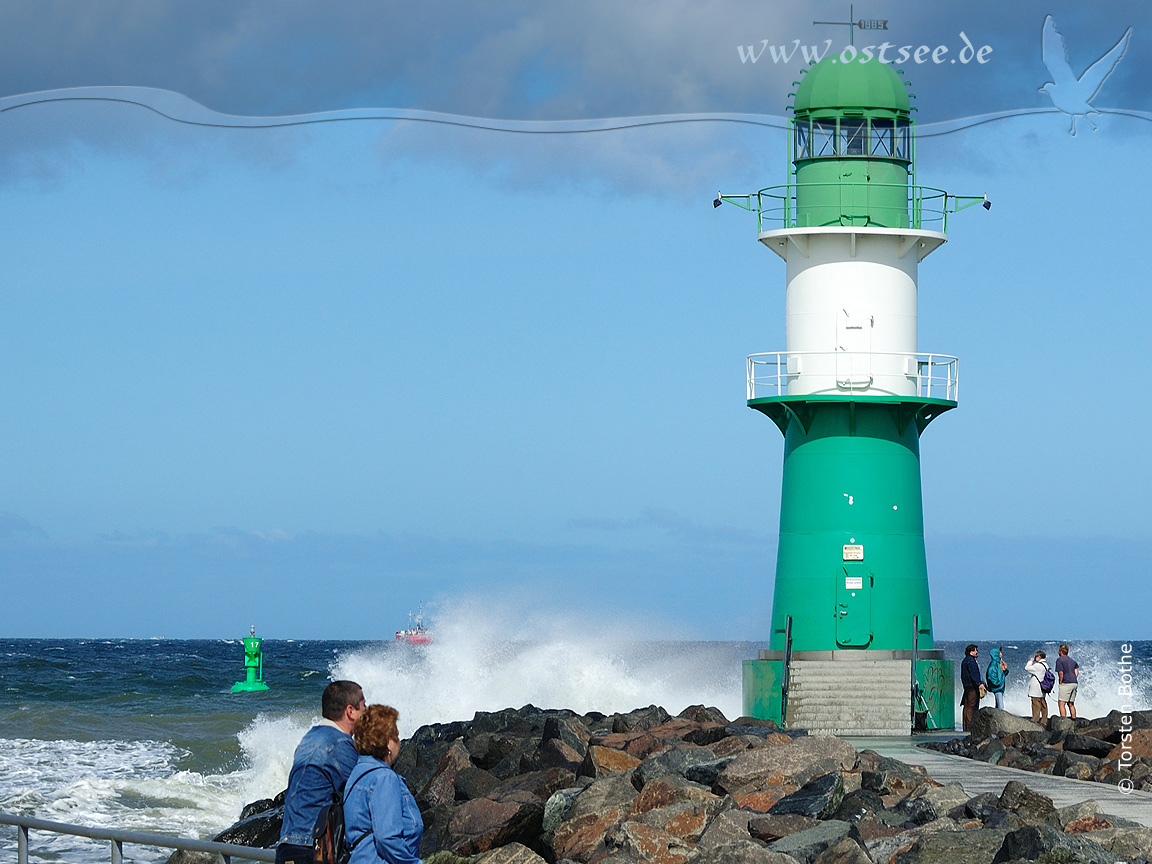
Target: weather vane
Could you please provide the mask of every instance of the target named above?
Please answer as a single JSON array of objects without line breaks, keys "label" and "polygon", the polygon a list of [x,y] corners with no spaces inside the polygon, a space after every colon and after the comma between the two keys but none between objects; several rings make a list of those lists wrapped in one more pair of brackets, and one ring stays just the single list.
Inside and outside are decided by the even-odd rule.
[{"label": "weather vane", "polygon": [[865,30],[888,30],[888,19],[867,19],[855,20],[854,17],[853,5],[850,6],[849,22],[814,21],[813,25],[826,25],[849,26],[850,30],[850,44],[854,46],[854,28]]}]

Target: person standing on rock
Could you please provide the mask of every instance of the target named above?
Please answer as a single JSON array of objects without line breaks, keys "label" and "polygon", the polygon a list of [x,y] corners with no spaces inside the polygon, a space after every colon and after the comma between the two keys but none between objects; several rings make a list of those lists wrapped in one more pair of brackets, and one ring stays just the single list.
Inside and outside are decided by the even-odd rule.
[{"label": "person standing on rock", "polygon": [[1032,712],[1032,721],[1047,726],[1048,712],[1046,696],[1041,686],[1042,679],[1050,670],[1045,661],[1046,653],[1042,650],[1037,650],[1032,660],[1025,665],[1025,670],[1029,675],[1028,694],[1031,700]]},{"label": "person standing on rock", "polygon": [[1058,657],[1055,668],[1059,686],[1058,693],[1058,709],[1061,717],[1069,716],[1074,719],[1077,717],[1075,706],[1075,701],[1078,684],[1078,663],[1069,656],[1069,648],[1068,644],[1061,644],[1058,650]]},{"label": "person standing on rock", "polygon": [[282,830],[275,860],[277,864],[314,864],[313,831],[322,808],[332,802],[334,792],[341,790],[359,758],[351,734],[354,724],[366,708],[362,688],[354,682],[341,680],[330,683],[322,693],[322,721],[307,732],[296,749],[286,792]]},{"label": "person standing on rock", "polygon": [[348,780],[344,801],[346,840],[351,849],[350,864],[421,864],[419,849],[424,827],[420,811],[405,782],[391,767],[399,754],[400,743],[397,725],[398,713],[393,707],[373,704],[367,707],[353,729],[354,746],[361,755]]},{"label": "person standing on rock", "polygon": [[985,677],[988,692],[994,696],[995,708],[1003,710],[1007,675],[1009,668],[1004,660],[1002,647],[990,648],[990,658]]},{"label": "person standing on rock", "polygon": [[978,660],[978,646],[974,644],[968,644],[965,649],[965,656],[961,668],[961,682],[963,690],[962,701],[963,710],[962,715],[962,731],[969,731],[972,719],[977,709],[981,695],[980,690],[982,686]]}]

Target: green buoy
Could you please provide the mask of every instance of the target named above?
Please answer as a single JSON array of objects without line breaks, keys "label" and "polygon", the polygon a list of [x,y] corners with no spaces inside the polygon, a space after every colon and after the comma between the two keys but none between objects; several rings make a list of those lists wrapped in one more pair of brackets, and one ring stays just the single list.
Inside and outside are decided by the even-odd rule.
[{"label": "green buoy", "polygon": [[237,682],[232,686],[232,693],[266,691],[270,687],[263,681],[262,672],[262,638],[255,635],[255,629],[252,625],[249,637],[244,637],[244,660],[246,680]]}]

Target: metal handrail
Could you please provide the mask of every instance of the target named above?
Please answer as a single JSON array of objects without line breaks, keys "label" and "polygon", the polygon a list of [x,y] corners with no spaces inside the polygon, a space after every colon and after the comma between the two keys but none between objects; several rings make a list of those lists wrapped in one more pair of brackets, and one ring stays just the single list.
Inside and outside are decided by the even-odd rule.
[{"label": "metal handrail", "polygon": [[82,826],[4,813],[0,813],[0,824],[17,826],[18,864],[29,864],[29,829],[110,841],[112,864],[123,864],[123,843],[196,851],[222,855],[225,864],[231,864],[231,860],[275,862],[275,850],[159,834]]},{"label": "metal handrail", "polygon": [[[947,234],[948,216],[986,200],[981,196],[956,196],[938,188],[901,183],[870,183],[859,185],[847,184],[838,181],[796,182],[764,188],[749,194],[719,194],[716,202],[728,202],[757,214],[758,233],[776,228],[799,228],[797,198],[799,191],[826,188],[852,192],[853,197],[861,190],[907,190],[905,208],[881,207],[874,202],[867,205],[870,212],[906,219],[907,225],[893,225],[887,227],[905,227],[915,230],[935,228]],[[818,208],[830,205],[821,202],[811,205]]]},{"label": "metal handrail", "polygon": [[[954,356],[929,353],[895,352],[836,352],[798,351],[794,352],[767,352],[749,355],[747,359],[747,399],[787,395],[788,383],[805,373],[787,371],[789,358],[834,358],[845,355],[858,355],[871,358],[904,358],[913,360],[916,372],[874,373],[872,377],[890,379],[895,383],[914,382],[917,398],[937,398],[953,401],[958,400],[958,359]],[[866,389],[879,390],[874,381]],[[770,391],[757,394],[757,387]],[[763,366],[766,374],[756,374]],[[855,393],[861,388],[848,388]]]},{"label": "metal handrail", "polygon": [[783,660],[783,669],[781,685],[781,728],[787,728],[787,708],[790,680],[790,669],[792,653],[792,616],[786,616],[785,623],[785,644]]}]

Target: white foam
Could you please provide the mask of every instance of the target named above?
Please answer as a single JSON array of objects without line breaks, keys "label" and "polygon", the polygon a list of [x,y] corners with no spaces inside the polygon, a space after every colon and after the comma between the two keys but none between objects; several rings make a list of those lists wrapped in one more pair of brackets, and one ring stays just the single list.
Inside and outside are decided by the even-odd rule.
[{"label": "white foam", "polygon": [[594,627],[560,614],[524,609],[523,603],[481,602],[473,598],[440,609],[434,622],[435,643],[417,648],[390,644],[360,649],[339,656],[331,665],[332,677],[359,681],[369,702],[389,703],[401,711],[401,734],[409,734],[423,724],[473,718],[475,711],[491,711],[530,704],[540,707],[613,713],[657,703],[673,713],[696,703],[718,706],[730,719],[740,715],[740,669],[728,649],[684,643],[643,643],[644,634],[633,619]]}]

